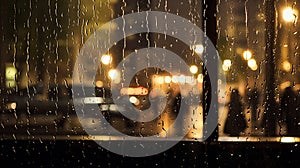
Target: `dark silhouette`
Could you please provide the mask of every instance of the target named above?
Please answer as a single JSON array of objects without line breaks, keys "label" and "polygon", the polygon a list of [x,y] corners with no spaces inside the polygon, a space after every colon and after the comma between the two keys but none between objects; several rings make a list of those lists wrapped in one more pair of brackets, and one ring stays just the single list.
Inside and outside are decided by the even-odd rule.
[{"label": "dark silhouette", "polygon": [[242,132],[246,129],[247,125],[245,118],[244,112],[244,108],[241,99],[241,97],[238,90],[237,89],[233,89],[230,96],[230,101],[228,104],[229,109],[228,114],[228,116],[225,122],[224,133],[225,133],[231,136],[239,136],[241,132]]},{"label": "dark silhouette", "polygon": [[253,88],[253,90],[252,88],[248,94],[248,102],[250,107],[251,115],[251,119],[252,127],[254,127],[256,123],[257,119],[257,111],[258,107],[259,99],[260,94],[257,88]]},{"label": "dark silhouette", "polygon": [[285,121],[287,128],[287,135],[290,136],[295,136],[300,135],[299,128],[300,128],[298,124],[300,121],[299,111],[297,112],[298,107],[297,104],[297,96],[292,87],[287,87],[283,92],[281,99],[281,104],[280,102],[281,109],[281,113],[283,121]]}]

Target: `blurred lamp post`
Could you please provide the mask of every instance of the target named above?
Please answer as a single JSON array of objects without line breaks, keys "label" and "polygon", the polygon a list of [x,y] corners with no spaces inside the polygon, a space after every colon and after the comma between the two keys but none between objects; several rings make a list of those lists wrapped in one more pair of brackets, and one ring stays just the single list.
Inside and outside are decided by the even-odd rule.
[{"label": "blurred lamp post", "polygon": [[[297,20],[298,11],[289,6],[284,8],[283,8],[281,12],[282,20],[286,23],[282,29],[284,30],[281,33],[281,37],[280,35],[279,40],[287,44],[284,45],[285,49],[286,47],[286,52],[281,51],[281,58],[283,62],[282,63],[282,68],[285,72],[289,72],[292,70],[292,66],[289,59],[293,50],[291,43],[293,43],[293,42],[290,36],[291,32],[290,32],[292,24],[296,24]],[[280,48],[281,50],[283,49],[281,48]]]},{"label": "blurred lamp post", "polygon": [[[264,115],[265,119],[264,118],[265,124],[265,136],[272,136],[276,135],[276,119],[279,115],[276,101],[275,96],[275,70],[276,66],[275,61],[276,61],[275,54],[275,48],[276,40],[275,36],[277,31],[276,26],[276,19],[275,0],[265,0],[266,28],[266,53],[265,60],[266,58],[265,65],[265,77],[266,81],[265,90],[266,91],[265,98],[265,111]],[[296,11],[289,7],[283,9],[282,14],[283,19],[287,22],[296,22],[297,15]]]},{"label": "blurred lamp post", "polygon": [[265,60],[265,77],[266,81],[265,88],[265,100],[264,121],[265,135],[268,136],[274,136],[276,133],[276,119],[278,111],[278,110],[275,98],[275,51],[274,53],[275,45],[275,39],[276,25],[275,27],[276,21],[275,4],[274,0],[267,0],[265,1],[266,27],[266,48],[265,55],[266,53]]}]

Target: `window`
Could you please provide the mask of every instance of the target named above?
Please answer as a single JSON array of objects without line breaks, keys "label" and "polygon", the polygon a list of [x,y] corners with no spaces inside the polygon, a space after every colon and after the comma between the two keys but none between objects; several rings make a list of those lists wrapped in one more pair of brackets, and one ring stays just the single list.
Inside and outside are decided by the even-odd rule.
[{"label": "window", "polygon": [[[297,149],[300,135],[300,82],[300,72],[298,19],[300,7],[295,1],[245,1],[157,0],[139,1],[115,0],[75,0],[61,1],[55,0],[42,2],[35,0],[26,1],[4,0],[0,7],[0,108],[1,158],[10,161],[20,161],[18,166],[52,163],[62,158],[65,165],[97,165],[115,167],[130,164],[137,166],[166,166],[170,163],[189,167],[199,165],[229,166],[262,165],[267,166],[284,165],[296,162]],[[89,158],[95,158],[102,161],[96,161]],[[36,155],[42,159],[35,160]]]}]

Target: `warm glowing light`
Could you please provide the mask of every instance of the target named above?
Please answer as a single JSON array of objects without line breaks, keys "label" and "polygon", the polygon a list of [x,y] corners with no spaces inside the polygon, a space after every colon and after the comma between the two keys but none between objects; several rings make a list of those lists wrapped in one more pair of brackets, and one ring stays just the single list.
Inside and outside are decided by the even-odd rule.
[{"label": "warm glowing light", "polygon": [[287,22],[294,22],[296,19],[296,11],[294,10],[290,7],[286,7],[283,11],[282,15],[284,20]]},{"label": "warm glowing light", "polygon": [[252,70],[254,71],[258,69],[258,67],[255,59],[250,59],[250,61],[249,59],[247,63],[248,65],[251,69]]},{"label": "warm glowing light", "polygon": [[258,68],[258,66],[256,65],[252,67],[251,66],[251,70],[256,71]]},{"label": "warm glowing light", "polygon": [[256,64],[256,63],[255,59],[252,59],[248,60],[248,66],[251,67],[255,66]]},{"label": "warm glowing light", "polygon": [[101,58],[101,62],[105,65],[107,65],[111,63],[112,61],[112,57],[109,55],[103,55]]},{"label": "warm glowing light", "polygon": [[108,72],[108,76],[111,78],[109,79],[116,80],[119,78],[119,73],[116,69],[112,69]]},{"label": "warm glowing light", "polygon": [[96,81],[96,86],[99,87],[103,87],[103,85],[104,85],[102,81]]},{"label": "warm glowing light", "polygon": [[172,82],[172,78],[170,76],[166,76],[165,79],[165,83],[171,83]]},{"label": "warm glowing light", "polygon": [[252,57],[252,52],[248,50],[247,50],[243,52],[243,58],[246,60],[250,60]]},{"label": "warm glowing light", "polygon": [[162,84],[164,83],[164,77],[161,76],[157,78],[157,83]]},{"label": "warm glowing light", "polygon": [[8,109],[14,110],[18,107],[17,106],[16,102],[11,102],[13,103],[9,103],[7,106]]},{"label": "warm glowing light", "polygon": [[198,71],[198,67],[196,65],[192,65],[190,68],[190,72],[193,74],[196,74]]},{"label": "warm glowing light", "polygon": [[169,76],[157,76],[155,75],[153,79],[155,83],[156,84],[160,84],[162,85],[172,83],[170,82],[175,83],[189,84],[193,85],[196,84],[196,79],[195,81],[194,76],[187,76],[183,75],[177,76],[179,75]]},{"label": "warm glowing light", "polygon": [[148,93],[149,92],[147,88],[141,87],[122,87],[120,91],[121,95],[147,95]]},{"label": "warm glowing light", "polygon": [[232,64],[232,61],[229,59],[225,59],[223,62],[222,68],[224,71],[228,71],[230,68]]},{"label": "warm glowing light", "polygon": [[292,67],[291,63],[288,61],[284,61],[282,65],[284,71],[285,70],[286,72],[290,72]]},{"label": "warm glowing light", "polygon": [[178,81],[178,76],[173,76],[172,78],[172,82],[175,83],[179,82]]},{"label": "warm glowing light", "polygon": [[282,143],[294,143],[295,142],[295,138],[293,137],[282,137],[281,140]]},{"label": "warm glowing light", "polygon": [[130,102],[134,104],[137,104],[138,100],[135,96],[131,96],[129,99]]},{"label": "warm glowing light", "polygon": [[222,68],[224,71],[228,71],[230,67],[227,66],[223,64],[222,67]]},{"label": "warm glowing light", "polygon": [[6,70],[6,79],[11,79],[9,80],[14,79],[15,79],[15,76],[17,72],[17,69],[14,67],[7,67]]},{"label": "warm glowing light", "polygon": [[291,86],[291,82],[289,81],[287,81],[280,84],[280,89],[283,90],[287,87],[290,86]]},{"label": "warm glowing light", "polygon": [[202,54],[204,51],[204,46],[201,44],[197,44],[199,45],[195,45],[194,48],[195,52],[198,54]]},{"label": "warm glowing light", "polygon": [[17,105],[14,101],[12,104],[11,102],[11,107],[12,109],[16,109]]},{"label": "warm glowing light", "polygon": [[225,60],[224,61],[224,65],[228,67],[230,67],[232,64],[231,60],[227,59]]},{"label": "warm glowing light", "polygon": [[199,74],[197,78],[197,80],[199,83],[203,83],[203,74]]}]

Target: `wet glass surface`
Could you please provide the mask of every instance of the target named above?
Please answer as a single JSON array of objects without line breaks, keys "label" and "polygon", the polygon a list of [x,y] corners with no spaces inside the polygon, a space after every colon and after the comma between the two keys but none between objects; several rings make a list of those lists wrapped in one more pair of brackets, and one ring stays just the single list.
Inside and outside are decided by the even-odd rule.
[{"label": "wet glass surface", "polygon": [[[300,135],[300,95],[299,23],[298,19],[300,7],[295,1],[238,1],[164,0],[135,1],[123,0],[90,0],[46,1],[30,0],[25,2],[3,0],[0,6],[0,130],[0,160],[23,167],[31,165],[74,166],[123,167],[129,164],[136,167],[166,167],[170,165],[183,167],[214,166],[263,166],[268,167],[294,165],[298,163]],[[118,155],[109,148],[102,146],[101,142],[122,146],[126,153],[125,142],[136,142],[140,140],[136,147],[145,148],[148,141],[174,142],[174,146],[160,152],[156,155],[138,158]],[[151,18],[151,11],[169,13],[157,18]],[[162,50],[167,50],[176,55],[175,64]],[[145,14],[141,19],[137,17],[125,18],[131,14]],[[132,55],[143,55],[145,59],[130,59]],[[133,29],[147,30],[139,33],[129,33]],[[204,36],[197,34],[197,27],[204,31]],[[212,47],[208,44],[212,44],[218,53],[211,54]],[[212,65],[217,71],[211,71]],[[159,145],[152,149],[160,149]],[[125,75],[131,74],[130,79]],[[186,36],[181,33],[188,32]]]}]

